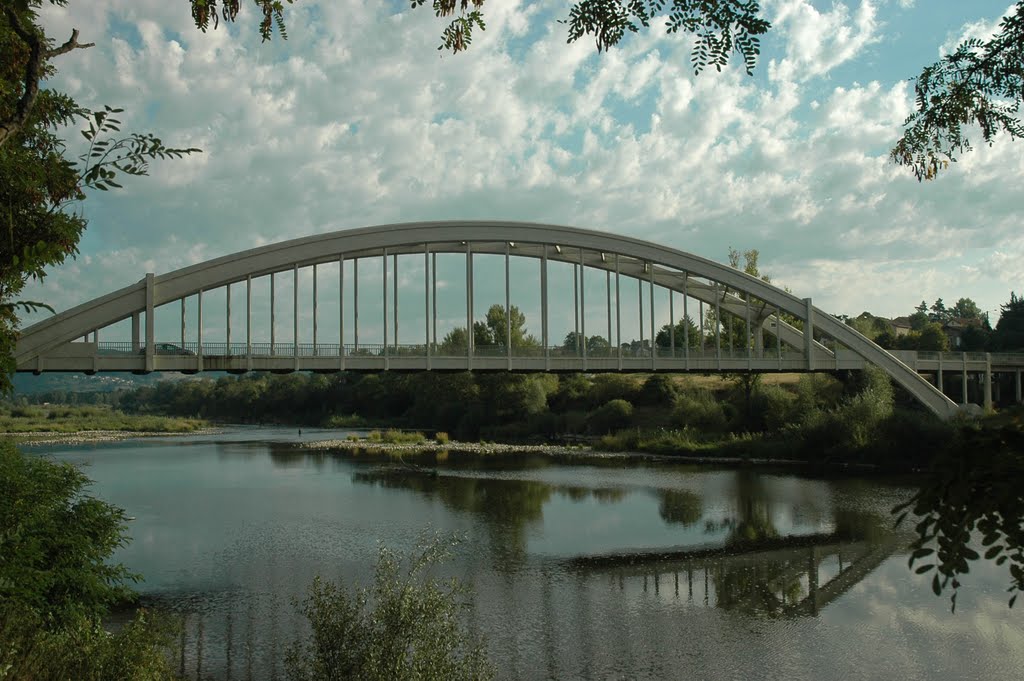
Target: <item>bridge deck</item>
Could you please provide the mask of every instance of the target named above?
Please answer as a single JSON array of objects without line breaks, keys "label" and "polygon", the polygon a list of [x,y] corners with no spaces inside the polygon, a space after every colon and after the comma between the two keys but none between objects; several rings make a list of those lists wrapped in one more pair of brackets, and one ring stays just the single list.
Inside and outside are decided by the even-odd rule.
[{"label": "bridge deck", "polygon": [[[629,351],[603,348],[583,356],[563,347],[515,349],[511,357],[504,347],[478,348],[472,357],[417,345],[379,345],[345,346],[342,354],[339,344],[255,344],[251,345],[215,343],[200,347],[196,342],[179,345],[167,343],[168,353],[153,355],[153,370],[179,372],[224,371],[239,373],[249,371],[424,371],[607,372],[796,372],[864,369],[868,363],[854,352],[840,348],[833,353],[820,350],[809,364],[803,353],[763,351],[757,355],[743,351],[690,349]],[[59,351],[18,369],[22,371],[64,371],[73,372],[146,371],[145,348],[133,350],[130,343],[75,342],[67,344]],[[910,368],[922,373],[947,372],[1024,371],[1024,354],[946,353],[895,351],[894,355]]]}]

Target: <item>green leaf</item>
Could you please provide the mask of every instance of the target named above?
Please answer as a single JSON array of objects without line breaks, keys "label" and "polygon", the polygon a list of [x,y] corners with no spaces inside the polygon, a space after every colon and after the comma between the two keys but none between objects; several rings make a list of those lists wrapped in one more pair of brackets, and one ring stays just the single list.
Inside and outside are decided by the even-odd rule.
[{"label": "green leaf", "polygon": [[936,596],[940,595],[942,589],[938,572],[933,576],[932,585],[932,590]]}]

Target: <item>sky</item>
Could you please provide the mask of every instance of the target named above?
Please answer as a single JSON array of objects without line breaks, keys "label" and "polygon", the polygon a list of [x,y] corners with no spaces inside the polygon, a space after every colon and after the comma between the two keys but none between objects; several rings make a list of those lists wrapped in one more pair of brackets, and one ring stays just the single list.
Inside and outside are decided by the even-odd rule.
[{"label": "sky", "polygon": [[[484,6],[487,28],[464,54],[437,51],[443,26],[428,7],[412,11],[407,2],[300,0],[287,8],[288,39],[261,44],[252,3],[243,3],[239,23],[203,33],[194,28],[185,2],[159,0],[72,1],[66,9],[45,4],[41,20],[49,35],[61,41],[75,28],[96,46],[57,58],[58,74],[45,84],[72,94],[83,107],[123,106],[124,129],[153,132],[169,145],[201,148],[204,153],[153,165],[149,178],[128,179],[123,190],[92,194],[80,207],[90,222],[77,257],[26,290],[26,299],[44,299],[59,311],[139,280],[147,272],[161,273],[247,248],[306,235],[384,223],[444,219],[490,219],[546,222],[627,234],[724,262],[730,248],[759,250],[761,271],[830,313],[908,315],[921,300],[972,298],[995,318],[1012,290],[1024,290],[1024,200],[1024,142],[1004,139],[966,155],[936,181],[923,183],[887,158],[913,105],[910,78],[966,36],[989,36],[1011,3],[986,0],[763,0],[764,15],[773,23],[752,78],[736,58],[729,69],[694,75],[689,66],[691,39],[666,33],[662,20],[600,55],[588,39],[566,45],[567,0],[492,0]],[[458,288],[443,276],[442,289]]]}]

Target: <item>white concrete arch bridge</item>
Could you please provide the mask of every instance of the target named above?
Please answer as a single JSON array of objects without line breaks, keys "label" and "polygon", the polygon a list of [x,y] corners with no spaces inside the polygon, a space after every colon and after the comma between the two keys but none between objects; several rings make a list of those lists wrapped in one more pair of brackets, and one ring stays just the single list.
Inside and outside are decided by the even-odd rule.
[{"label": "white concrete arch bridge", "polygon": [[[495,221],[443,221],[385,225],[315,235],[239,252],[161,275],[147,274],[143,280],[26,327],[16,346],[17,371],[147,372],[156,371],[399,371],[646,372],[792,372],[858,369],[875,364],[933,413],[948,419],[959,407],[941,391],[943,371],[961,370],[966,403],[967,372],[991,371],[991,358],[945,357],[897,357],[813,305],[810,298],[801,298],[725,265],[650,242],[602,232],[553,225]],[[466,329],[474,329],[474,255],[503,256],[505,322],[511,327],[510,259],[529,258],[538,265],[541,338],[537,344],[477,346],[471,332],[460,348],[439,342],[437,326],[437,255],[464,255]],[[572,265],[575,339],[606,333],[608,344],[591,348],[585,341],[570,349],[550,342],[549,263]],[[368,260],[381,264],[380,296],[383,343],[359,343],[359,263]],[[337,268],[337,343],[324,343],[318,319],[320,297],[317,268]],[[274,276],[293,279],[293,335],[285,342],[278,341]],[[399,339],[398,289],[407,297],[410,286],[422,287],[423,326]],[[224,338],[203,338],[203,295],[223,287],[226,302]],[[585,276],[604,273],[604,315],[599,329],[587,329]],[[311,337],[300,340],[299,271],[313,269]],[[180,304],[180,336],[169,342],[156,338],[156,309]],[[655,293],[668,293],[670,337],[667,347],[656,344]],[[269,320],[253,315],[253,280],[270,277]],[[423,283],[399,282],[399,256],[422,258]],[[101,329],[131,319],[131,341],[100,342]],[[244,291],[245,329],[231,329],[232,292]],[[623,320],[622,310],[626,287],[637,286],[638,318]],[[699,338],[691,338],[689,324],[677,338],[674,324],[684,316],[694,320]],[[194,300],[198,317],[194,330],[186,328],[186,300]],[[938,388],[917,372],[936,371]],[[1016,369],[1018,401],[1022,359]]]}]

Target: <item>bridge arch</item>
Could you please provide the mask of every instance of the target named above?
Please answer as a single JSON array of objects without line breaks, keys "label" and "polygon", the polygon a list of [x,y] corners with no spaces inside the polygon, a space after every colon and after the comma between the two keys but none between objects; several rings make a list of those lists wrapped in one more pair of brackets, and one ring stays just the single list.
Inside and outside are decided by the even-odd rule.
[{"label": "bridge arch", "polygon": [[[72,362],[55,363],[54,357],[75,355],[66,348],[92,331],[147,312],[144,371],[159,369],[154,357],[152,313],[155,308],[198,293],[251,280],[255,277],[326,263],[392,255],[443,253],[502,254],[564,262],[625,276],[675,291],[712,305],[722,312],[747,319],[759,331],[765,329],[783,343],[803,351],[803,370],[820,370],[841,366],[837,353],[814,339],[815,331],[834,340],[858,359],[879,367],[927,408],[944,419],[958,411],[956,405],[910,367],[850,327],[797,296],[737,270],[693,254],[635,238],[603,232],[555,225],[504,221],[441,221],[391,224],[314,235],[250,249],[160,275],[149,275],[136,283],[77,306],[23,329],[14,355],[18,370],[41,371],[57,365],[67,370],[89,370]],[[616,367],[584,359],[580,370],[623,370],[621,357]],[[684,364],[685,368],[698,370],[724,367],[720,355],[716,366]],[[782,313],[800,321],[803,331],[784,322]],[[752,360],[745,365],[750,371],[759,367]],[[672,369],[672,363],[665,363],[660,369]],[[425,368],[431,369],[429,350]],[[341,347],[341,369],[346,351]],[[180,370],[180,364],[163,368]],[[464,368],[473,368],[471,360]]]}]

